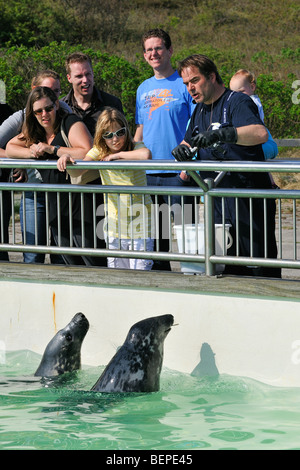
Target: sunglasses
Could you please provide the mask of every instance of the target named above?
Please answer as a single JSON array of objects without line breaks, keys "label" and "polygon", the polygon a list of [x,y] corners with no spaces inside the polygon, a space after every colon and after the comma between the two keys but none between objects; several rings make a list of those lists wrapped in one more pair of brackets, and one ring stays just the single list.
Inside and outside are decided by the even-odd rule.
[{"label": "sunglasses", "polygon": [[121,128],[115,132],[112,132],[104,134],[103,137],[105,139],[111,139],[114,137],[112,136],[120,137],[124,136],[126,133],[126,128],[124,127],[122,128]]},{"label": "sunglasses", "polygon": [[33,113],[36,115],[41,115],[43,112],[44,111],[47,113],[49,113],[54,109],[55,105],[56,104],[52,104],[52,105],[47,106],[44,108],[39,109],[35,110],[33,110]]}]

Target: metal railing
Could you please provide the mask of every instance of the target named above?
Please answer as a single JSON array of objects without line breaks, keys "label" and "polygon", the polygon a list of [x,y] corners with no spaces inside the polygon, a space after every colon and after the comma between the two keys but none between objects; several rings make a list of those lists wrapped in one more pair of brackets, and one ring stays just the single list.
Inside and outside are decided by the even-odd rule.
[{"label": "metal railing", "polygon": [[[202,181],[201,187],[121,186],[88,185],[80,186],[67,184],[57,185],[21,183],[0,183],[0,252],[28,252],[54,254],[68,254],[86,256],[137,258],[178,262],[204,263],[206,275],[214,275],[218,264],[228,265],[276,267],[291,269],[300,269],[300,257],[297,252],[299,227],[298,222],[297,202],[300,197],[300,190],[284,190],[278,189],[268,190],[221,188],[217,186],[218,182],[226,172],[300,173],[300,165],[298,161],[277,160],[270,162],[239,162],[235,161],[217,162],[137,161],[92,162],[84,163],[78,160],[76,169],[143,169],[175,171],[173,170],[185,170],[191,173],[201,171],[215,172],[216,178]],[[157,199],[159,195],[167,195],[169,203],[171,195],[180,195],[182,204],[175,210],[167,203],[164,218],[167,236],[170,240],[170,252],[161,252],[158,242],[154,251],[124,251],[120,249],[110,250],[106,248],[97,248],[97,211],[95,194],[102,193],[105,199],[107,194],[132,194],[151,195],[154,200],[152,218],[154,228],[153,237],[158,240],[158,224],[160,208]],[[276,233],[278,248],[278,259],[268,258],[267,246],[262,257],[253,257],[251,246],[249,256],[239,256],[238,245],[234,255],[226,255],[225,216],[222,221],[223,229],[222,254],[216,253],[215,244],[214,200],[221,197],[222,205],[227,197],[234,198],[237,208],[239,199],[245,198],[249,200],[251,214],[251,202],[258,198],[264,200],[264,226],[266,222],[267,200],[272,199],[277,201]],[[93,194],[93,208],[94,246],[90,248],[71,246],[52,246],[49,237],[49,206],[48,195],[53,192],[57,194],[57,203],[59,208],[59,194],[64,193],[81,193],[82,231],[84,235],[84,194]],[[17,213],[14,208],[18,195],[23,197],[28,190],[36,194],[45,192],[46,208],[47,240],[44,245],[27,245],[26,238],[22,241],[18,235]],[[195,231],[194,250],[188,249],[185,245],[186,206],[183,202],[185,196],[192,196],[195,202],[193,212],[193,222],[195,226],[204,225],[204,252],[198,252],[198,230]],[[0,159],[0,168],[45,169],[56,169],[56,163],[52,161],[41,161]],[[12,214],[10,226],[10,239],[6,244],[3,229],[4,216],[3,197],[4,192],[10,192],[12,205]],[[179,252],[174,231],[174,212],[182,226],[182,248]],[[238,231],[234,234],[238,240],[239,235]],[[252,219],[249,223],[251,233]],[[26,215],[23,221],[26,227]],[[70,219],[70,231],[73,223]],[[286,220],[288,215],[288,227]]]}]

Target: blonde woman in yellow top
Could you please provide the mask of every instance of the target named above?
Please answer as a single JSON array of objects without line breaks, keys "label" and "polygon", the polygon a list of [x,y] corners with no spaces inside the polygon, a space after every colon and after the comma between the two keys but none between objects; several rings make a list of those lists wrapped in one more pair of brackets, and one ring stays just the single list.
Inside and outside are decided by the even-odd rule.
[{"label": "blonde woman in yellow top", "polygon": [[[152,251],[154,244],[151,234],[151,195],[131,194],[116,194],[108,193],[104,199],[106,216],[104,226],[104,231],[107,237],[109,249],[133,250],[142,251]],[[134,142],[126,119],[123,114],[114,108],[106,107],[100,115],[97,122],[93,148],[87,154],[83,161],[140,160],[151,159],[151,151],[141,142]],[[147,186],[145,170],[115,169],[100,169],[100,176],[104,185],[141,186]],[[108,267],[134,269],[150,270],[153,264],[153,260],[140,259],[116,258],[108,257]],[[68,162],[76,162],[75,158],[65,153],[57,162],[58,170],[65,171]],[[83,174],[86,170],[76,170],[76,175]]]}]

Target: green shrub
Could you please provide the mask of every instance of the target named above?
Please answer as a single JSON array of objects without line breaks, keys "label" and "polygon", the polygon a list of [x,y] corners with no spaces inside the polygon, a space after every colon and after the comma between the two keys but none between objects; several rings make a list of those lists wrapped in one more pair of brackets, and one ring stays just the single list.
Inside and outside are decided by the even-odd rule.
[{"label": "green shrub", "polygon": [[124,58],[99,52],[81,45],[72,46],[63,41],[61,44],[54,42],[40,49],[13,46],[7,49],[4,48],[0,49],[0,79],[3,80],[6,86],[6,101],[16,110],[25,107],[28,94],[31,88],[31,81],[33,77],[38,70],[51,69],[59,73],[61,77],[62,96],[66,94],[70,89],[70,85],[67,80],[64,62],[67,55],[78,50],[88,54],[92,59],[96,85],[100,88],[120,98],[122,102],[125,113],[133,131],[134,129],[135,101],[136,91],[137,87],[146,77],[151,75],[151,68],[146,73],[146,69],[142,66],[141,59],[137,59],[136,63],[131,64]]},{"label": "green shrub", "polygon": [[[62,96],[70,90],[70,85],[67,80],[64,64],[65,58],[69,53],[79,50],[88,54],[92,58],[96,86],[120,98],[132,131],[135,127],[135,98],[137,88],[141,82],[152,75],[152,70],[139,53],[131,62],[120,56],[101,52],[93,48],[82,45],[71,45],[66,42],[52,42],[43,48],[19,46],[14,46],[0,49],[0,79],[6,84],[6,101],[17,111],[25,106],[32,78],[38,70],[50,68],[57,71],[61,76]],[[274,137],[280,138],[289,137],[299,138],[300,105],[292,102],[292,96],[295,91],[292,87],[293,82],[297,79],[296,75],[289,73],[281,79],[275,79],[273,72],[257,74],[258,94],[263,104],[265,115],[265,122]],[[236,51],[232,50],[225,52],[207,45],[202,47],[198,45],[190,48],[183,48],[172,57],[173,66],[176,67],[179,61],[188,55],[198,52],[204,53],[213,59],[218,68],[226,86],[228,86],[230,78],[236,70],[242,67],[248,68],[243,56]],[[253,65],[265,63],[274,64],[283,59],[286,55],[294,61],[299,60],[299,48],[294,50],[289,48],[281,51],[275,58],[266,53],[257,53],[252,60]]]}]

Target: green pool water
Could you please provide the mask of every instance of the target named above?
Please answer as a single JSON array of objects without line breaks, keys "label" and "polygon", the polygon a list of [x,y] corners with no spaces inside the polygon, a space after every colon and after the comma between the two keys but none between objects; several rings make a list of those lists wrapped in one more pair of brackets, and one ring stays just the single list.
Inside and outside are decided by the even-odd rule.
[{"label": "green pool water", "polygon": [[221,375],[217,378],[198,378],[164,368],[161,377],[161,388],[159,392],[147,394],[102,394],[88,391],[101,374],[103,367],[86,367],[74,374],[67,374],[59,380],[45,381],[35,378],[33,374],[40,361],[40,356],[28,351],[6,353],[5,363],[0,364],[0,449],[41,449],[84,450],[92,449],[111,450],[172,450],[261,449],[267,450],[282,449],[300,449],[300,389],[271,387],[246,378]]}]

